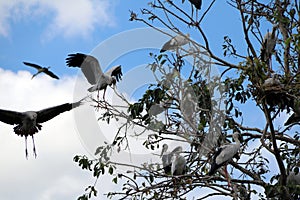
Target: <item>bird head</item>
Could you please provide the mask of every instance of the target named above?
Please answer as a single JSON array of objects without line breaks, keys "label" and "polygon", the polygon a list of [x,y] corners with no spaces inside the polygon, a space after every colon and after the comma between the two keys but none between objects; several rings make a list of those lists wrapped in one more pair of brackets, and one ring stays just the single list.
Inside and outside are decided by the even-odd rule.
[{"label": "bird head", "polygon": [[232,136],[232,137],[235,142],[239,141],[237,142],[241,141],[239,139],[240,135],[239,132],[234,132]]},{"label": "bird head", "polygon": [[161,153],[160,157],[162,157],[164,153],[168,150],[168,145],[167,144],[163,144],[162,152]]},{"label": "bird head", "polygon": [[36,123],[37,114],[36,112],[28,111],[30,112],[26,112],[26,116],[28,117],[24,118],[24,119],[23,123],[29,125],[33,125],[31,124],[35,125]]}]

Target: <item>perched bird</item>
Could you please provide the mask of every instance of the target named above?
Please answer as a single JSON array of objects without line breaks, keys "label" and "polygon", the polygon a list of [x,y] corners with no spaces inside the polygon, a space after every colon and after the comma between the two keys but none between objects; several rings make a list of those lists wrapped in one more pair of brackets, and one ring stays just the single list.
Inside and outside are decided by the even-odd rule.
[{"label": "perched bird", "polygon": [[260,56],[262,61],[266,63],[268,66],[270,70],[271,68],[271,62],[270,64],[272,54],[274,53],[277,40],[278,39],[276,35],[277,25],[276,25],[272,27],[272,32],[267,32],[263,39],[262,43]]},{"label": "perched bird", "polygon": [[296,176],[295,172],[291,171],[290,171],[288,176],[287,177],[287,183],[290,184],[296,185],[300,185],[300,172],[298,172]]},{"label": "perched bird", "polygon": [[172,157],[174,156],[172,155],[178,154],[183,151],[181,146],[176,146],[178,147],[174,148],[172,152],[168,152],[168,145],[166,144],[164,144],[163,147],[161,154],[162,164],[163,164],[163,168],[166,174],[170,174],[175,171],[175,169],[173,166],[173,172],[172,169],[172,161],[174,161],[177,159]]},{"label": "perched bird", "polygon": [[300,102],[298,101],[294,103],[293,110],[294,112],[288,119],[284,124],[284,126],[288,126],[289,125],[300,121],[300,104],[299,106]]},{"label": "perched bird", "polygon": [[172,164],[171,165],[171,175],[184,175],[186,172],[186,160],[181,154],[180,156],[180,151],[176,151],[173,155],[171,159]]},{"label": "perched bird", "polygon": [[93,86],[88,89],[89,92],[98,91],[98,97],[99,95],[99,90],[104,90],[103,96],[103,100],[104,99],[107,86],[109,85],[110,86],[115,85],[117,81],[121,80],[122,73],[121,69],[121,65],[115,66],[113,67],[105,73],[103,73],[99,63],[97,59],[93,56],[80,53],[75,53],[77,54],[69,54],[67,59],[66,57],[66,62],[68,67],[79,67],[85,76],[89,83]]},{"label": "perched bird", "polygon": [[49,68],[51,67],[42,67],[36,64],[26,62],[22,62],[26,65],[34,68],[38,70],[38,72],[37,73],[33,75],[31,79],[32,79],[39,74],[43,72],[44,73],[48,75],[53,78],[58,79],[60,78],[53,73],[54,72],[49,71]]},{"label": "perched bird", "polygon": [[177,35],[173,37],[167,42],[164,44],[160,51],[160,53],[164,52],[168,50],[175,50],[177,51],[179,47],[183,46],[189,43],[189,39],[190,35],[189,34],[183,35],[177,34],[179,35]]},{"label": "perched bird", "polygon": [[265,88],[269,87],[278,86],[283,87],[283,86],[280,81],[279,79],[279,75],[274,73],[272,73],[270,78],[267,78],[264,82],[262,86]]},{"label": "perched bird", "polygon": [[67,103],[60,105],[48,108],[38,111],[34,111],[20,112],[5,110],[0,109],[0,121],[12,125],[17,124],[14,128],[14,132],[18,135],[22,137],[24,136],[25,138],[25,150],[26,158],[28,157],[27,144],[27,137],[31,135],[33,142],[33,151],[36,158],[36,151],[34,141],[34,134],[38,132],[42,127],[41,123],[43,123],[51,119],[64,112],[68,111],[81,105],[82,101],[81,99],[80,101],[73,103]]},{"label": "perched bird", "polygon": [[189,0],[191,4],[195,6],[196,9],[200,10],[202,5],[202,0]]},{"label": "perched bird", "polygon": [[[208,174],[209,175],[211,176],[212,175],[222,166],[224,166],[225,175],[227,179],[228,179],[227,164],[238,152],[240,148],[240,142],[238,138],[240,133],[236,132],[232,136],[235,143],[222,145],[222,146],[218,148],[213,157],[213,161],[212,161],[210,170]],[[229,185],[230,185],[229,182],[228,180],[228,184]]]}]

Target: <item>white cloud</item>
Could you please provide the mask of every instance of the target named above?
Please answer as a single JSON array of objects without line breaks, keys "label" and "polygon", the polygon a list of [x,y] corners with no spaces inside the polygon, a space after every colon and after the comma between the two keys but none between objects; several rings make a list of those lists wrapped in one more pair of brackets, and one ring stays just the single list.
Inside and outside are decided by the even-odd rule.
[{"label": "white cloud", "polygon": [[10,24],[15,21],[26,21],[33,20],[39,22],[43,19],[50,16],[50,20],[45,29],[45,38],[51,38],[61,34],[66,37],[75,36],[88,36],[97,27],[105,27],[114,25],[114,19],[112,9],[113,6],[110,0],[79,0],[75,2],[70,0],[45,0],[41,1],[35,0],[26,0],[0,1],[0,2],[0,35],[9,36],[10,30]]}]

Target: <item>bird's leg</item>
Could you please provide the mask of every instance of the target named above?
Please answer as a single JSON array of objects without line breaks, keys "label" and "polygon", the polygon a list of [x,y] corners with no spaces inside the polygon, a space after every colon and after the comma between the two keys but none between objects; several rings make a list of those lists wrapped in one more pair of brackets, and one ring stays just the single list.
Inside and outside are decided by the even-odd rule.
[{"label": "bird's leg", "polygon": [[25,136],[25,153],[26,159],[28,159],[28,155],[27,144],[27,136]]},{"label": "bird's leg", "polygon": [[99,101],[99,90],[97,90],[97,101]]},{"label": "bird's leg", "polygon": [[231,186],[228,173],[227,169],[227,165],[225,165],[224,168],[225,178],[227,179],[228,183],[228,187],[232,187]]},{"label": "bird's leg", "polygon": [[106,88],[104,88],[103,97],[104,102],[105,100],[105,98]]},{"label": "bird's leg", "polygon": [[34,138],[33,134],[32,136],[33,146],[33,151],[35,158],[37,157],[35,145]]}]

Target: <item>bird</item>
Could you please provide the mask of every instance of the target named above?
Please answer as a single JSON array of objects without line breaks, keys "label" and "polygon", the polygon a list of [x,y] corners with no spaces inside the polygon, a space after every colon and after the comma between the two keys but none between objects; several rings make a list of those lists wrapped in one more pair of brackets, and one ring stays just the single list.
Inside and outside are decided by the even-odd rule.
[{"label": "bird", "polygon": [[300,173],[299,171],[296,175],[294,171],[290,171],[288,176],[287,177],[287,183],[290,184],[296,185],[300,185]]},{"label": "bird", "polygon": [[271,77],[267,78],[264,82],[262,86],[265,88],[272,87],[276,86],[283,87],[283,86],[280,81],[279,79],[279,75],[274,73],[273,74],[272,72]]},{"label": "bird", "polygon": [[[209,176],[212,176],[220,167],[224,166],[225,175],[227,179],[228,180],[227,164],[238,152],[240,148],[240,142],[238,138],[239,137],[239,133],[237,132],[235,132],[232,136],[235,143],[227,144],[225,144],[219,147],[217,151],[215,153],[212,161],[210,170],[208,173]],[[228,185],[230,185],[229,181],[228,181]]]},{"label": "bird", "polygon": [[25,137],[25,152],[26,158],[28,158],[27,143],[27,137],[30,136],[32,137],[33,145],[33,152],[36,158],[36,156],[37,156],[35,147],[34,138],[34,134],[35,134],[40,131],[42,127],[41,123],[43,123],[51,119],[64,112],[69,111],[81,105],[82,104],[82,100],[79,101],[74,103],[67,103],[52,107],[40,110],[41,111],[32,111],[20,112],[0,109],[0,121],[4,123],[12,125],[17,125],[14,127],[14,131],[18,136]]},{"label": "bird", "polygon": [[36,64],[31,63],[27,62],[22,62],[26,65],[34,68],[38,70],[38,72],[37,73],[33,75],[31,79],[32,79],[39,74],[43,72],[44,73],[55,79],[59,79],[59,77],[53,73],[54,72],[49,71],[50,67],[42,67]]},{"label": "bird", "polygon": [[289,125],[300,121],[300,102],[298,101],[297,100],[294,104],[293,109],[294,112],[288,119],[284,124],[284,126],[288,126]]},{"label": "bird", "polygon": [[186,172],[186,160],[181,154],[180,156],[180,151],[176,151],[172,156],[171,161],[171,175],[184,175]]},{"label": "bird", "polygon": [[164,144],[162,149],[161,156],[163,167],[165,174],[171,174],[175,172],[175,165],[173,165],[173,172],[172,169],[172,161],[174,161],[177,159],[172,156],[178,153],[182,152],[182,147],[180,146],[176,146],[178,147],[174,148],[172,152],[168,152],[168,145],[166,144]]},{"label": "bird", "polygon": [[276,35],[277,25],[274,25],[271,32],[268,31],[265,35],[262,42],[260,57],[262,61],[266,63],[269,68],[269,71],[271,68],[271,62],[270,64],[272,54],[274,53],[277,40],[278,39]]},{"label": "bird", "polygon": [[164,44],[160,51],[160,53],[162,53],[168,50],[175,50],[177,51],[179,47],[183,46],[189,42],[189,38],[190,36],[188,32],[186,35],[179,34],[173,37],[168,41]]},{"label": "bird", "polygon": [[202,0],[189,0],[191,4],[195,6],[196,9],[200,10],[202,5]]},{"label": "bird", "polygon": [[93,86],[88,89],[89,93],[90,92],[98,91],[98,99],[99,97],[99,92],[100,90],[104,90],[103,97],[104,100],[106,90],[108,85],[111,86],[115,86],[117,81],[121,80],[123,73],[122,75],[121,65],[118,65],[113,67],[105,73],[104,74],[97,59],[93,56],[80,53],[75,53],[77,54],[69,54],[67,58],[66,57],[66,62],[68,67],[79,67],[85,76],[88,82]]}]

